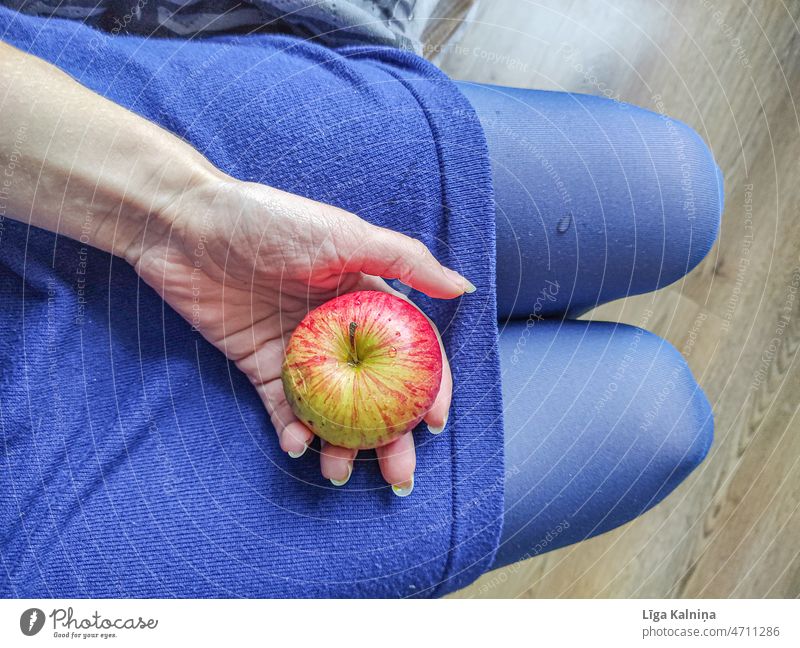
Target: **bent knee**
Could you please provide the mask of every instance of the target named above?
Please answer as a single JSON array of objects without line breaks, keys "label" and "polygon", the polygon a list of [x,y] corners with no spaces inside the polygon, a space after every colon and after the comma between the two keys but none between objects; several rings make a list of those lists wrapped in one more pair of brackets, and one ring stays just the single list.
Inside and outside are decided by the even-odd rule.
[{"label": "bent knee", "polygon": [[638,430],[637,446],[643,454],[641,459],[655,464],[652,487],[657,488],[657,499],[663,497],[699,465],[707,455],[713,439],[713,416],[711,406],[680,353],[668,342],[651,333],[645,331],[637,334],[642,336],[637,355],[637,370],[641,375],[637,385],[638,394],[631,400],[630,421]]},{"label": "bent knee", "polygon": [[520,537],[508,546],[517,548],[566,519],[571,528],[548,549],[607,531],[640,515],[663,499],[705,459],[713,438],[712,409],[680,353],[666,341],[640,328],[604,322],[566,321],[544,321],[529,327],[520,321],[506,327],[500,337],[508,480],[506,484],[507,519],[503,526],[506,537]]},{"label": "bent knee", "polygon": [[[663,259],[658,271],[657,287],[663,287],[679,279],[698,265],[710,251],[718,235],[724,203],[724,184],[723,175],[709,147],[698,133],[686,124],[658,113],[636,109],[637,127],[647,150],[652,170],[651,178],[655,185],[655,192],[651,197],[659,202],[658,208],[662,215],[661,223],[641,223],[643,244],[640,258],[643,263],[652,263],[653,257]],[[663,227],[661,232],[656,231],[659,224]],[[650,255],[650,260],[645,260],[643,255]]]}]

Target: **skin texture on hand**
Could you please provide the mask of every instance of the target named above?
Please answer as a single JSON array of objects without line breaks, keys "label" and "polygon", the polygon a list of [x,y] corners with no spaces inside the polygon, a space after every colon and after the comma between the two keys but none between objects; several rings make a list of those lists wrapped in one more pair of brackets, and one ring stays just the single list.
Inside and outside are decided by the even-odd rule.
[{"label": "skin texture on hand", "polygon": [[[155,240],[143,230],[140,245],[132,244],[124,254],[140,276],[198,331],[230,359],[247,376],[259,394],[277,432],[281,448],[295,458],[303,455],[313,440],[313,433],[295,417],[285,398],[280,376],[285,347],[293,330],[310,310],[342,293],[358,290],[379,290],[405,297],[387,285],[383,278],[396,279],[435,298],[454,298],[475,289],[466,279],[439,264],[422,242],[370,224],[345,211],[264,186],[216,176],[183,191],[161,216],[169,225],[169,234]],[[383,476],[400,497],[411,492],[416,459],[413,438],[411,432],[376,450]],[[336,485],[344,485],[351,475],[357,451],[323,443],[320,458],[322,474]],[[441,432],[446,423],[452,392],[452,377],[442,348],[444,363],[441,387],[431,410],[424,419],[433,433]]]}]

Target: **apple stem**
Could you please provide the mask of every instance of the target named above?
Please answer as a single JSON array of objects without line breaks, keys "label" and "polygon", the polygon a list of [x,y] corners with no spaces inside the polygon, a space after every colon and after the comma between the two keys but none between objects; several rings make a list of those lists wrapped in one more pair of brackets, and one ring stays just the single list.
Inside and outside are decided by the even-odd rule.
[{"label": "apple stem", "polygon": [[349,337],[350,345],[351,361],[355,366],[359,362],[357,354],[355,340],[355,335],[357,324],[355,321],[351,321],[349,328]]}]

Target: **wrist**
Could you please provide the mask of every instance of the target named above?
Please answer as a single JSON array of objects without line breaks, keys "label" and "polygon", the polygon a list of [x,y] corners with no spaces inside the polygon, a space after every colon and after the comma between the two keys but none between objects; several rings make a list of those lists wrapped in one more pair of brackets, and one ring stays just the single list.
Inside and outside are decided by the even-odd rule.
[{"label": "wrist", "polygon": [[[6,98],[1,110],[3,127],[0,131],[0,159],[15,154],[15,174],[6,180],[7,212],[14,218],[134,261],[137,250],[170,231],[174,203],[208,178],[222,174],[188,144],[153,123],[90,91],[46,62],[0,44],[0,90]],[[23,152],[18,152],[20,138],[24,138]],[[17,87],[22,77],[26,79],[24,86]]]},{"label": "wrist", "polygon": [[[174,230],[183,230],[192,227],[193,214],[202,204],[202,196],[213,192],[213,187],[219,184],[226,176],[192,148],[179,140],[177,150],[161,151],[167,157],[153,168],[144,170],[140,175],[141,181],[137,183],[135,191],[126,195],[121,208],[126,216],[117,220],[117,232],[108,250],[113,254],[121,257],[135,267],[143,253],[154,246],[165,244]],[[124,225],[121,232],[119,226],[120,222]]]}]

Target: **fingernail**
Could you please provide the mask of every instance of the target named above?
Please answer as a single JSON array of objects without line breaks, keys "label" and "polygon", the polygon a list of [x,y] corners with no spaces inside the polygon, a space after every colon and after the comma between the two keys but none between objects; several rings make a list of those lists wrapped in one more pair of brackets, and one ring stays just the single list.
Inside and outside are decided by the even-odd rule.
[{"label": "fingernail", "polygon": [[334,486],[339,487],[345,485],[349,480],[352,474],[353,469],[352,464],[348,464],[348,472],[347,477],[343,480],[338,480],[331,478],[330,481]]},{"label": "fingernail", "polygon": [[405,497],[409,496],[412,492],[414,487],[414,477],[412,474],[412,478],[409,481],[398,484],[392,485],[392,489],[395,495],[399,497]]},{"label": "fingernail", "polygon": [[288,454],[292,459],[296,459],[301,457],[304,455],[308,448],[308,444],[306,443],[303,448],[304,449],[299,452],[297,452],[289,451]]},{"label": "fingernail", "polygon": [[449,268],[445,268],[445,272],[449,277],[454,282],[462,285],[466,293],[473,293],[476,291],[476,287],[468,280],[459,273]]},{"label": "fingernail", "polygon": [[446,416],[444,421],[440,427],[429,425],[427,426],[430,433],[434,435],[441,434],[444,430],[447,424],[448,417]]}]

